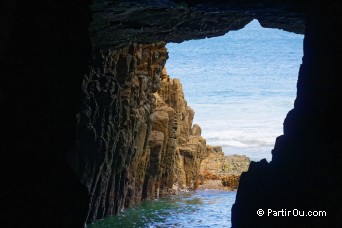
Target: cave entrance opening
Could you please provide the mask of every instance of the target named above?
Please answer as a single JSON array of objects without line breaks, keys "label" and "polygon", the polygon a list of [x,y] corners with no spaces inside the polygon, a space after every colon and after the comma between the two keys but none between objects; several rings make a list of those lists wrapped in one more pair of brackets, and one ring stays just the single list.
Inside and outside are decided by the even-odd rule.
[{"label": "cave entrance opening", "polygon": [[[173,126],[163,135],[169,135],[171,156],[166,158],[170,161],[174,161],[175,149],[178,145],[177,166],[172,166],[175,162],[170,167],[184,167],[184,169],[172,169],[178,172],[174,177],[162,179],[172,182],[172,192],[178,192],[180,186],[173,185],[182,182],[192,189],[204,184],[196,183],[197,177],[201,175],[201,171],[197,172],[198,162],[197,149],[193,150],[193,144],[202,143],[198,135],[199,131],[209,145],[222,146],[225,154],[234,154],[247,155],[252,160],[259,160],[263,158],[271,161],[271,153],[276,137],[282,134],[282,123],[288,111],[292,109],[296,93],[296,85],[299,67],[303,53],[303,36],[275,29],[262,28],[258,22],[254,20],[239,31],[232,31],[224,36],[199,40],[192,40],[177,44],[171,43],[167,44],[169,58],[166,64],[167,74],[172,78],[179,78],[183,88],[181,93],[179,81],[174,81],[172,85],[165,71],[161,72],[162,78],[156,99],[157,108],[152,115],[155,126],[152,131],[165,126]],[[236,199],[236,191],[217,191],[215,183],[223,185],[223,178],[213,184],[214,190],[190,192],[185,191],[177,196],[163,197],[158,200],[146,201],[141,205],[141,209],[129,209],[124,211],[121,216],[110,218],[103,222],[115,227],[131,226],[182,226],[186,227],[201,226],[230,227],[231,208]],[[186,102],[195,112],[195,118],[193,122],[200,124],[202,131],[197,127],[189,128],[187,119],[193,112],[188,109],[183,113],[179,107],[186,107]],[[154,132],[153,137],[157,143],[153,144],[152,151],[161,145],[162,134]],[[228,180],[238,181],[239,176]],[[181,98],[183,91],[187,102]],[[164,101],[171,107],[162,106]],[[187,135],[187,139],[183,137],[174,137],[178,136]]]},{"label": "cave entrance opening", "polygon": [[170,77],[180,79],[188,105],[194,109],[195,113],[194,123],[198,123],[202,129],[202,135],[210,145],[223,147],[225,155],[238,154],[243,154],[256,161],[266,158],[269,162],[271,158],[271,151],[274,145],[276,137],[283,134],[283,122],[288,111],[292,109],[296,95],[296,86],[298,75],[298,71],[303,55],[303,35],[292,33],[277,29],[263,28],[256,19],[240,30],[228,32],[225,36],[187,41],[179,44],[173,43],[167,43],[169,58],[166,64],[167,71]]}]

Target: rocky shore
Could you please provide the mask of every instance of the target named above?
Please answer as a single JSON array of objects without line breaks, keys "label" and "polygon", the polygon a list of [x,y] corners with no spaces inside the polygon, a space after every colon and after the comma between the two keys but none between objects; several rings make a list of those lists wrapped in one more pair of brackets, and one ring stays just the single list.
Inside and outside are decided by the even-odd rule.
[{"label": "rocky shore", "polygon": [[248,170],[250,162],[249,158],[243,155],[231,155],[225,156],[222,150],[222,147],[218,146],[214,147],[207,145],[207,154],[206,158],[202,161],[200,169],[199,182],[198,189],[208,189],[231,190],[235,190],[238,188],[240,177],[240,175]]}]

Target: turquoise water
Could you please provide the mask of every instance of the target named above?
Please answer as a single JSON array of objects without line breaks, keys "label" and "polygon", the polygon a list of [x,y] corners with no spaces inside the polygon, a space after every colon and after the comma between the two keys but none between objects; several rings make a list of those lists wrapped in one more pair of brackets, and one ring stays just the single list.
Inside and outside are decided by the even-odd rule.
[{"label": "turquoise water", "polygon": [[231,227],[231,220],[230,213],[232,204],[235,200],[236,192],[219,191],[213,190],[206,191],[197,191],[194,193],[187,193],[156,200],[143,202],[140,207],[126,209],[118,216],[110,217],[102,221],[99,221],[92,225],[87,226],[93,228],[144,228],[171,227],[178,228],[182,227],[187,228],[194,227],[198,228],[215,227],[220,228]]},{"label": "turquoise water", "polygon": [[[187,41],[180,44],[167,44],[170,58],[167,63],[167,71],[170,76],[181,80],[188,104],[196,111],[195,120],[202,128],[202,134],[210,145],[222,145],[226,154],[245,154],[253,160],[259,160],[263,158],[271,159],[271,151],[276,137],[282,134],[282,127],[283,121],[288,111],[293,108],[293,104],[296,94],[296,85],[299,66],[303,54],[302,50],[303,36],[274,29],[263,29],[256,20],[241,30],[230,32],[224,36],[208,39]],[[189,193],[151,201],[144,202],[141,206],[125,210],[118,216],[111,217],[88,226],[94,228],[139,227],[219,227],[230,227],[231,207],[235,200],[236,192],[208,191],[197,191],[193,193]]]},{"label": "turquoise water", "polygon": [[239,31],[232,31],[223,36],[207,39],[187,41],[180,44],[167,44],[169,59],[166,65],[168,73],[172,78],[179,78],[183,86],[185,97],[189,104],[196,112],[194,122],[199,124],[202,128],[202,134],[206,139],[208,144],[223,146],[225,154],[245,154],[253,160],[259,160],[265,157],[269,162],[271,158],[271,153],[276,137],[282,134],[283,121],[288,111],[293,108],[294,100],[296,96],[296,86],[299,68],[303,54],[303,36],[276,29],[270,29],[262,28],[256,19]]}]

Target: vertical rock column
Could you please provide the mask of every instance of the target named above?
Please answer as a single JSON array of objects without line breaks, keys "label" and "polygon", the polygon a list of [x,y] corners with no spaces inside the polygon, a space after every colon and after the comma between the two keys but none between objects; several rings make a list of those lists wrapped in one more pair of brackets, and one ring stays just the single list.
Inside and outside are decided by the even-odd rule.
[{"label": "vertical rock column", "polygon": [[171,79],[167,74],[164,68],[161,77],[161,83],[160,88],[155,95],[156,99],[156,110],[152,116],[152,129],[155,134],[163,135],[163,144],[160,148],[160,172],[157,185],[161,195],[175,194],[182,189],[192,189],[196,188],[196,182],[198,177],[200,165],[206,151],[206,141],[200,136],[201,132],[200,128],[197,124],[192,127],[193,118],[195,113],[187,104],[184,95],[180,81],[177,79]]},{"label": "vertical rock column", "polygon": [[155,99],[152,93],[158,91],[160,80],[160,74],[167,58],[165,43],[157,43],[149,45],[134,44],[120,49],[99,52],[95,59],[89,72],[84,78],[82,87],[83,95],[83,101],[80,112],[77,116],[77,140],[75,148],[68,155],[68,160],[89,192],[90,200],[88,222],[102,218],[106,215],[116,214],[121,209],[141,200],[146,168],[149,161],[148,139],[151,131],[151,115],[154,109]]}]

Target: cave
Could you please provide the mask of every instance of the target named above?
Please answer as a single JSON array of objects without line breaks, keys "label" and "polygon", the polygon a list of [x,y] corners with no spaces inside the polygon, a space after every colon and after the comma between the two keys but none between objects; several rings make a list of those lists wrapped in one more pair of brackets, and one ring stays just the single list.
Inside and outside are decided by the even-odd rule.
[{"label": "cave", "polygon": [[[144,190],[145,177],[138,171],[148,143],[146,139],[151,125],[149,116],[153,110],[150,93],[158,89],[158,76],[167,58],[165,43],[223,35],[228,31],[240,29],[255,18],[264,27],[282,29],[286,31],[304,34],[304,56],[299,72],[295,105],[284,120],[284,133],[276,139],[271,164],[264,161],[251,163],[249,170],[242,175],[236,201],[232,210],[232,227],[341,227],[341,176],[338,171],[341,160],[341,92],[339,83],[341,55],[342,4],[338,2],[320,1],[314,4],[306,1],[207,1],[203,0],[187,1],[91,1],[40,1],[30,2],[6,0],[2,2],[0,10],[1,37],[0,42],[1,79],[0,90],[1,116],[0,120],[2,161],[3,217],[2,225],[9,227],[33,226],[40,227],[83,227],[88,222],[118,213],[121,209],[149,196],[149,190]],[[327,212],[327,217],[298,217],[292,216],[274,217],[257,215],[257,209],[288,210],[323,210]],[[142,76],[137,82],[135,73],[139,70]],[[144,94],[133,89],[144,89]],[[152,166],[148,174],[154,174]],[[141,50],[150,50],[145,55]]]}]

